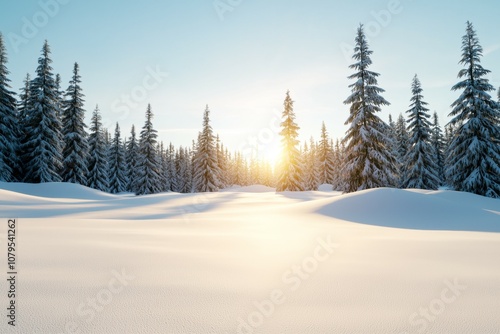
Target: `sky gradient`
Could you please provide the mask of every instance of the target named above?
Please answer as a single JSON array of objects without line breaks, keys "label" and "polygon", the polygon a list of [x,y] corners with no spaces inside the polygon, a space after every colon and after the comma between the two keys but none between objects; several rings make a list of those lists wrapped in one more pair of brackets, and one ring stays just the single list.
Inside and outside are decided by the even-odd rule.
[{"label": "sky gradient", "polygon": [[357,26],[363,22],[373,53],[371,70],[380,73],[379,86],[387,91],[383,95],[391,104],[378,115],[387,121],[389,112],[395,117],[409,108],[411,78],[418,73],[430,109],[439,113],[442,125],[447,122],[451,104],[460,94],[449,89],[456,83],[460,68],[461,42],[467,19],[473,22],[484,50],[483,66],[491,71],[490,82],[498,88],[500,84],[499,2],[494,0],[481,1],[379,0],[338,1],[260,0],[171,0],[167,1],[89,0],[25,0],[21,1],[3,1],[0,5],[0,29],[6,42],[13,89],[18,93],[26,73],[34,74],[44,39],[48,40],[52,50],[54,72],[62,76],[63,89],[67,88],[75,60],[80,66],[88,120],[95,105],[99,104],[105,125],[112,130],[116,121],[120,123],[122,135],[128,137],[131,125],[142,128],[147,103],[151,103],[155,115],[154,126],[159,132],[160,140],[178,145],[190,145],[201,127],[203,110],[208,103],[214,130],[231,150],[239,149],[247,153],[257,144],[268,158],[274,156],[278,140],[277,115],[281,113],[286,91],[291,91],[302,140],[319,137],[321,122],[325,122],[332,138],[344,137],[349,109],[343,102],[349,95],[351,52]]}]

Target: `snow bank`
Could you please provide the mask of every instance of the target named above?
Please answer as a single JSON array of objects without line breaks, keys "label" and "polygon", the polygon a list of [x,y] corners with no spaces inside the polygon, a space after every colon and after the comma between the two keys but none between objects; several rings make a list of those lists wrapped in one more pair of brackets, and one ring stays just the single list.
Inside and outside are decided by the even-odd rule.
[{"label": "snow bank", "polygon": [[[296,334],[344,333],[403,334],[430,333],[499,333],[498,302],[500,298],[500,234],[496,226],[500,221],[500,201],[457,192],[378,189],[347,195],[330,192],[285,193],[236,191],[200,194],[164,194],[136,197],[106,195],[83,187],[65,184],[25,185],[18,184],[0,192],[0,216],[18,217],[19,271],[17,288],[18,322],[15,328],[8,327],[5,320],[0,323],[0,333],[121,333],[186,333],[248,334],[287,333]],[[1,281],[0,305],[7,306],[6,281]],[[0,245],[5,245],[6,223],[0,224]],[[5,252],[0,258],[0,267],[7,268]],[[59,198],[63,193],[74,198]],[[434,231],[439,228],[458,231]]]},{"label": "snow bank", "polygon": [[432,192],[381,188],[362,191],[329,199],[326,204],[322,203],[316,208],[317,212],[327,216],[348,221],[366,224],[398,228],[437,230],[500,232],[500,201],[472,194],[446,191]]},{"label": "snow bank", "polygon": [[99,200],[114,199],[116,196],[76,184],[59,182],[34,184],[20,183],[12,183],[0,182],[0,189],[6,190],[32,196],[51,198],[60,198],[65,199],[69,198],[74,199]]}]

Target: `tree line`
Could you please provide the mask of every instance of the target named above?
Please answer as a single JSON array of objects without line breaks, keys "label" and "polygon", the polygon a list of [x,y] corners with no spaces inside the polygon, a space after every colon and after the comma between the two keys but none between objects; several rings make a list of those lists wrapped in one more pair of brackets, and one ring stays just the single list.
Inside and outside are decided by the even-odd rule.
[{"label": "tree line", "polygon": [[230,152],[223,144],[210,125],[210,109],[206,105],[201,131],[190,147],[176,147],[159,142],[153,123],[153,111],[150,104],[145,112],[145,122],[138,135],[133,125],[128,137],[122,135],[118,122],[112,135],[102,124],[99,107],[94,108],[88,130],[85,122],[84,97],[78,63],[74,64],[72,77],[66,90],[61,90],[60,76],[53,73],[50,46],[44,43],[34,79],[27,75],[18,97],[11,91],[5,46],[0,33],[0,180],[10,182],[70,182],[113,193],[130,192],[140,195],[169,191],[182,192],[211,192],[233,185],[263,184],[281,191],[317,190],[320,184],[330,184],[335,190],[350,192],[379,187],[434,189],[443,186],[491,197],[500,197],[500,104],[493,99],[488,92],[495,90],[485,77],[489,72],[480,65],[482,49],[472,24],[468,22],[462,42],[462,57],[460,63],[465,67],[458,73],[461,81],[451,88],[462,93],[452,105],[451,120],[442,130],[436,112],[431,116],[417,74],[411,82],[412,96],[406,118],[402,113],[395,122],[390,116],[388,124],[375,114],[390,103],[382,97],[384,90],[377,83],[378,73],[368,70],[372,63],[371,54],[362,25],[358,28],[353,57],[351,95],[343,102],[351,108],[345,124],[349,127],[343,140],[331,140],[323,121],[318,141],[311,139],[301,145],[290,93],[285,96],[281,126],[282,155],[277,166],[253,157],[248,159],[239,152]]}]

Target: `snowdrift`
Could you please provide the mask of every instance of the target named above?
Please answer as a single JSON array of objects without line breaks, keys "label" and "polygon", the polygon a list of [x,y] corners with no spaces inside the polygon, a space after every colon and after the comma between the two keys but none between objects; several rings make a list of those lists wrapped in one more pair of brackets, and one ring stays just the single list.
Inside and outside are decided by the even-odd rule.
[{"label": "snowdrift", "polygon": [[[4,217],[18,217],[19,247],[18,322],[15,329],[0,321],[0,333],[96,333],[119,334],[123,333],[312,334],[332,333],[413,334],[418,333],[459,334],[499,333],[498,304],[500,297],[500,232],[500,201],[457,192],[377,189],[346,195],[330,191],[276,193],[260,186],[246,187],[218,193],[192,194],[169,193],[137,197],[124,195],[113,196],[72,184],[23,185],[1,183],[0,214]],[[7,228],[4,222],[0,227],[0,245],[5,245]],[[0,267],[6,268],[7,256],[0,256]],[[6,292],[0,298],[1,305],[7,305]],[[6,291],[5,279],[0,288]]]},{"label": "snowdrift", "polygon": [[[31,196],[44,197],[49,198],[74,199],[97,200],[101,200],[114,199],[116,196],[76,184],[59,182],[34,184],[20,183],[14,183],[0,182],[0,190],[5,190]],[[7,197],[5,194],[2,198]]]},{"label": "snowdrift", "polygon": [[341,196],[325,201],[315,208],[316,212],[330,217],[357,223],[397,228],[436,230],[473,231],[488,232],[500,232],[500,201],[472,194],[449,191],[442,191],[430,192],[382,188],[367,190]]}]

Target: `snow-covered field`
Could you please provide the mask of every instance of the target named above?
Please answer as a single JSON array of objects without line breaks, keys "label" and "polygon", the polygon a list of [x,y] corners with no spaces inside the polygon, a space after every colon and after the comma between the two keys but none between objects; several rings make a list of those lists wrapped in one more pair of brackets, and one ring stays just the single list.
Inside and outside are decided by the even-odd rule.
[{"label": "snow-covered field", "polygon": [[5,221],[1,224],[0,261],[3,276],[6,271],[6,224],[9,217],[18,217],[18,239],[17,326],[11,329],[6,320],[7,292],[6,279],[1,280],[1,333],[281,333],[396,333],[454,333],[487,334],[500,333],[500,201],[457,192],[379,189],[344,195],[327,191],[276,194],[273,189],[260,186],[237,188],[210,194],[165,194],[137,197],[125,194],[113,196],[71,184],[49,184],[33,185],[0,183],[0,212]]}]

